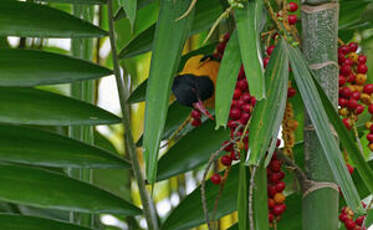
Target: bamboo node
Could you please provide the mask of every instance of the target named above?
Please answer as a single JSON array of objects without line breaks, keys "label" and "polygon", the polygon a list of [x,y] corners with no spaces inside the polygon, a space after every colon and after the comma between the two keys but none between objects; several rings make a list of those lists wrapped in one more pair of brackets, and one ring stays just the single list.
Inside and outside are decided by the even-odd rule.
[{"label": "bamboo node", "polygon": [[308,195],[313,192],[320,189],[326,188],[330,188],[338,192],[339,192],[339,188],[335,183],[327,182],[318,182],[310,180],[308,180],[305,182],[305,186],[303,194],[303,199]]},{"label": "bamboo node", "polygon": [[331,61],[326,61],[328,62],[313,64],[309,65],[309,68],[312,70],[316,70],[321,69],[329,65],[333,65],[337,67],[338,69],[339,67],[339,66],[337,62]]},{"label": "bamboo node", "polygon": [[313,13],[325,10],[333,9],[337,9],[339,8],[339,4],[335,2],[333,3],[328,3],[320,5],[315,6],[307,5],[302,5],[301,10],[302,12],[310,14]]}]

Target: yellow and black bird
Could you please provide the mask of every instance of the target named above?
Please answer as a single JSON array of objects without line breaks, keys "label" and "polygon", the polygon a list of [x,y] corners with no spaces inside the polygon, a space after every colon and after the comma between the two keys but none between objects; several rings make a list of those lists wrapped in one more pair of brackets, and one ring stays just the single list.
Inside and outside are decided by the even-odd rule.
[{"label": "yellow and black bird", "polygon": [[210,56],[197,55],[188,59],[182,71],[175,77],[172,88],[173,93],[176,98],[176,101],[183,105],[194,108],[207,116],[211,119],[213,119],[212,115],[208,111],[206,107],[210,108],[214,108],[215,92],[215,87],[220,63]]}]

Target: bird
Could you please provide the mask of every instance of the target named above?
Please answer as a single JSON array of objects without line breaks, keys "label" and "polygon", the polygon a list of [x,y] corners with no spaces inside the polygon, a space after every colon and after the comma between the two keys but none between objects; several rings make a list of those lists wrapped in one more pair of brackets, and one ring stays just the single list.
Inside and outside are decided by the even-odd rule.
[{"label": "bird", "polygon": [[214,108],[215,96],[215,90],[216,82],[220,64],[213,56],[209,55],[197,55],[189,58],[184,66],[183,70],[175,77],[172,87],[172,92],[175,97],[177,102],[185,106],[191,107],[199,111],[214,121],[213,117],[206,108]]}]

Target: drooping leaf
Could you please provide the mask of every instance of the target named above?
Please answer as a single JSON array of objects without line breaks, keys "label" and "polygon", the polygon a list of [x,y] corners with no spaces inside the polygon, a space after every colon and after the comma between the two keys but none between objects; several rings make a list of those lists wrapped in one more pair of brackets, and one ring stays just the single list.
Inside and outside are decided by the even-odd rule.
[{"label": "drooping leaf", "polygon": [[94,186],[71,178],[64,175],[41,169],[22,166],[0,164],[0,178],[2,182],[0,186],[0,200],[20,204],[29,205],[42,208],[48,208],[61,210],[82,212],[89,213],[108,213],[128,215],[137,215],[141,214],[141,210],[129,203],[109,193]]},{"label": "drooping leaf", "polygon": [[[206,54],[211,54],[215,48],[216,44],[217,43],[213,43],[208,45],[207,45],[195,50],[188,53],[182,56],[180,63],[178,67],[178,72],[182,70],[187,60],[191,57],[196,55],[203,54],[208,55]],[[145,100],[146,89],[148,80],[147,79],[141,83],[134,91],[130,96],[128,100],[129,103],[136,103],[141,102]]]},{"label": "drooping leaf", "polygon": [[29,88],[0,87],[0,115],[0,122],[4,123],[17,124],[42,125],[52,125],[56,126],[71,125],[93,125],[119,123],[121,119],[110,113],[91,104],[85,103],[71,98],[37,89]]},{"label": "drooping leaf", "polygon": [[214,128],[214,122],[208,121],[201,126],[196,128],[186,135],[181,140],[171,147],[165,155],[161,157],[158,163],[158,171],[157,180],[163,180],[179,174],[193,169],[207,162],[210,157],[215,151],[219,149],[221,145],[224,141],[229,139],[229,132],[222,129],[215,131]]},{"label": "drooping leaf", "polygon": [[[150,4],[154,3],[156,1],[150,0],[138,0],[137,3],[137,11],[138,11],[143,8],[149,5]],[[119,9],[114,17],[115,22],[116,21],[121,19],[127,17],[126,11],[125,11],[123,7]]]},{"label": "drooping leaf", "polygon": [[359,214],[363,214],[363,208],[361,207],[359,195],[354,185],[351,177],[345,165],[345,163],[342,157],[343,156],[335,139],[329,123],[330,122],[325,111],[316,87],[304,58],[299,50],[288,45],[289,55],[291,65],[294,75],[295,80],[300,92],[306,109],[315,128],[316,133],[318,137],[329,165],[332,171],[337,184],[339,185],[346,201],[349,207],[355,212]]},{"label": "drooping leaf", "polygon": [[137,0],[119,0],[120,7],[121,6],[122,6],[131,24],[132,30],[135,22],[137,9]]},{"label": "drooping leaf", "polygon": [[11,36],[32,37],[55,38],[66,38],[89,37],[101,37],[107,35],[107,33],[101,29],[91,24],[62,11],[43,5],[30,2],[22,2],[11,0],[2,0],[0,3],[0,35]]},{"label": "drooping leaf", "polygon": [[260,23],[258,20],[258,14],[261,15],[263,8],[263,1],[250,1],[244,4],[244,8],[235,8],[235,15],[237,30],[239,45],[241,53],[243,63],[249,85],[250,93],[258,99],[256,100],[260,100],[266,97],[265,91],[265,80],[261,63],[260,38]]},{"label": "drooping leaf", "polygon": [[[221,14],[223,10],[219,1],[220,0],[199,0],[195,7],[195,14],[193,24],[189,35],[192,35],[198,33],[207,29],[214,23],[217,17]],[[118,56],[121,58],[128,58],[150,51],[152,48],[154,38],[155,26],[155,24],[133,39],[123,48]]]},{"label": "drooping leaf", "polygon": [[84,80],[93,79],[112,74],[112,71],[108,69],[89,62],[67,56],[46,52],[18,49],[0,49],[0,86],[12,86],[19,87],[53,84],[68,83],[80,80]]},{"label": "drooping leaf", "polygon": [[146,99],[145,121],[144,134],[144,156],[146,164],[146,176],[150,183],[154,183],[156,179],[157,163],[158,152],[166,118],[173,77],[177,70],[181,57],[181,53],[189,30],[193,19],[193,10],[188,17],[176,22],[177,17],[185,11],[190,3],[190,1],[176,2],[169,0],[162,0],[160,6],[160,12],[155,33],[155,37],[149,81],[147,88]]},{"label": "drooping leaf", "polygon": [[99,148],[91,146],[67,137],[35,129],[18,126],[0,125],[0,160],[6,162],[20,163],[34,165],[52,167],[88,168],[131,168],[130,164],[126,161],[117,156]]},{"label": "drooping leaf", "polygon": [[216,84],[215,102],[216,124],[216,129],[220,126],[226,126],[233,94],[237,80],[237,77],[240,70],[241,62],[241,58],[237,36],[237,32],[234,32],[229,40],[225,50],[223,58],[220,66]]},{"label": "drooping leaf", "polygon": [[346,149],[350,159],[351,159],[354,164],[359,172],[360,176],[371,193],[373,194],[373,172],[372,168],[370,168],[357,144],[356,139],[351,131],[347,130],[333,106],[316,80],[314,80],[316,85],[329,120],[332,124],[337,133],[343,147]]},{"label": "drooping leaf", "polygon": [[250,164],[259,165],[259,163],[264,156],[267,150],[270,152],[274,152],[268,149],[272,138],[276,138],[277,133],[281,124],[283,117],[286,103],[288,82],[289,69],[288,54],[285,41],[281,39],[281,42],[276,46],[266,70],[265,75],[266,84],[268,87],[266,91],[266,98],[258,102],[255,106],[249,128],[251,130],[255,130],[255,132],[250,132],[250,136],[249,145],[250,147],[246,163]]},{"label": "drooping leaf", "polygon": [[245,165],[243,160],[241,160],[239,164],[239,170],[238,189],[237,200],[238,220],[238,229],[240,230],[244,230],[249,229],[248,210],[248,184],[251,183],[247,181],[251,180],[247,177],[247,166]]},{"label": "drooping leaf", "polygon": [[252,200],[253,198],[253,217],[255,222],[255,226],[254,224],[256,230],[268,230],[269,228],[268,215],[268,205],[264,205],[262,204],[267,204],[268,200],[267,189],[267,173],[266,168],[264,162],[263,162],[257,167],[254,179],[253,195]]},{"label": "drooping leaf", "polygon": [[[202,206],[201,199],[201,192],[200,186],[190,194],[173,210],[164,223],[161,229],[164,230],[180,230],[189,229],[193,227],[197,226],[205,222]],[[224,188],[221,198],[219,202],[216,214],[216,218],[219,218],[236,210],[236,200],[238,191],[237,187],[239,171],[237,166],[234,166],[232,169],[226,182]],[[217,195],[219,190],[219,186],[217,186],[208,181],[206,184],[206,197],[207,205],[211,221],[214,205],[215,199]]]},{"label": "drooping leaf", "polygon": [[65,222],[58,221],[50,219],[43,218],[31,216],[16,215],[6,214],[0,214],[0,228],[3,230],[45,230],[49,229],[60,230],[89,230],[89,228]]}]

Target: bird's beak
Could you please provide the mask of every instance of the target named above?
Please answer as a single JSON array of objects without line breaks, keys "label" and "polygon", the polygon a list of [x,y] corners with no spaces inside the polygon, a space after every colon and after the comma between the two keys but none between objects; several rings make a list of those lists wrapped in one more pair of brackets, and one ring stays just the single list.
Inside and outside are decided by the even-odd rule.
[{"label": "bird's beak", "polygon": [[193,103],[193,108],[196,109],[208,117],[212,120],[214,120],[214,118],[213,117],[205,107],[203,104],[204,103],[200,100],[197,101],[199,102]]}]

